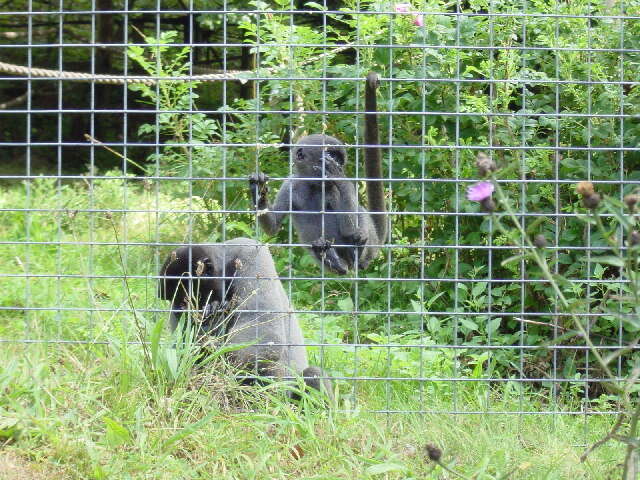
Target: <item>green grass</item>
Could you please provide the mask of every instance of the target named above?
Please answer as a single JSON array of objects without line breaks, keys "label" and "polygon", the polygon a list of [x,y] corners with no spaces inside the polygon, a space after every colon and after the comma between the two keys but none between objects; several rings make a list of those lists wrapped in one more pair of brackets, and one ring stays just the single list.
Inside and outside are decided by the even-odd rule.
[{"label": "green grass", "polygon": [[[548,385],[522,387],[517,381],[488,383],[482,379],[496,376],[489,357],[475,363],[456,359],[451,351],[403,347],[419,341],[428,346],[428,339],[414,332],[393,337],[394,348],[376,348],[374,336],[369,346],[356,349],[343,344],[341,324],[311,314],[301,316],[307,337],[333,344],[323,349],[309,349],[314,362],[322,360],[334,377],[428,377],[433,381],[337,381],[339,406],[331,411],[305,397],[303,409],[284,400],[277,385],[249,388],[237,385],[219,358],[204,367],[193,368],[187,351],[173,351],[165,334],[153,362],[146,362],[141,347],[132,343],[138,338],[135,318],[147,329],[164,316],[148,310],[167,308],[155,298],[155,281],[146,278],[128,279],[126,289],[122,275],[152,275],[157,272],[160,250],[144,245],[157,240],[183,242],[187,215],[155,215],[155,210],[188,208],[188,203],[140,185],[107,178],[94,183],[92,194],[87,183],[59,185],[51,181],[33,181],[28,196],[23,185],[11,186],[0,193],[0,208],[65,208],[64,212],[1,212],[0,237],[18,242],[28,239],[56,244],[0,244],[0,258],[9,259],[0,266],[0,306],[11,307],[0,312],[0,417],[0,439],[5,450],[56,478],[143,478],[164,479],[207,478],[453,478],[425,458],[424,444],[434,443],[444,450],[443,461],[471,479],[515,478],[530,479],[599,479],[616,472],[624,454],[620,445],[611,443],[596,451],[584,464],[578,460],[586,445],[600,438],[612,423],[611,416],[547,415],[551,411],[574,411],[584,408],[578,395],[568,387],[555,403],[550,403]],[[487,412],[478,414],[379,414],[372,410]],[[93,218],[82,209],[118,209],[128,207],[150,212],[94,213]],[[20,340],[57,340],[87,341],[89,344],[24,343]],[[81,242],[116,242],[140,242],[143,246],[85,245]],[[55,276],[35,278],[7,276],[26,273]],[[340,296],[340,289],[327,289],[327,297]],[[453,376],[472,381],[454,383],[445,379]],[[24,307],[48,307],[44,310],[19,310]],[[56,278],[55,274],[78,275],[72,278]],[[298,303],[297,309],[313,307]],[[176,353],[175,364],[167,358]]]},{"label": "green grass", "polygon": [[[311,406],[302,411],[284,401],[270,389],[262,387],[252,394],[209,371],[173,385],[146,374],[137,347],[110,348],[105,346],[7,345],[3,347],[0,361],[4,365],[0,383],[3,393],[0,408],[7,436],[11,424],[10,448],[36,462],[55,464],[71,478],[292,478],[376,478],[376,472],[387,472],[387,478],[441,478],[442,471],[427,460],[422,447],[431,442],[444,449],[444,460],[466,475],[489,479],[517,470],[513,478],[604,478],[615,469],[623,453],[614,445],[604,447],[583,464],[578,461],[583,448],[575,445],[596,440],[610,423],[604,418],[588,418],[588,431],[584,418],[532,415],[381,415],[366,413],[368,394],[375,393],[376,388],[367,388],[359,398],[359,411],[333,412]],[[425,407],[437,409],[451,408],[439,398],[427,398]],[[520,405],[514,397],[503,401],[529,409],[535,406],[527,396]],[[467,399],[466,407],[478,408],[480,402]],[[223,396],[223,386],[232,393]],[[407,401],[406,408],[418,406]]]}]

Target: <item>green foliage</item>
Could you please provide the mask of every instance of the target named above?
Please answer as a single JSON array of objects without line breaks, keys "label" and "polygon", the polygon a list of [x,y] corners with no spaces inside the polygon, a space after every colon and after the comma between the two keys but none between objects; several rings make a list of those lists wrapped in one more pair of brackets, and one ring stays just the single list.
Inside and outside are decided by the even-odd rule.
[{"label": "green foliage", "polygon": [[[153,312],[168,306],[155,300],[155,275],[164,251],[154,260],[147,248],[113,245],[114,238],[147,245],[157,240],[180,241],[188,216],[156,215],[159,210],[190,208],[170,192],[155,194],[154,187],[110,171],[97,182],[60,185],[48,179],[32,180],[29,197],[23,185],[2,191],[1,208],[41,204],[47,201],[70,207],[54,216],[13,212],[0,218],[0,233],[11,242],[25,238],[24,222],[31,222],[30,235],[57,244],[2,244],[3,273],[15,272],[77,274],[79,278],[33,277],[25,299],[25,278],[11,278],[12,288],[3,288],[0,302],[2,306],[60,307],[60,311],[0,311],[0,337],[7,342],[0,351],[0,436],[16,453],[31,452],[29,458],[42,462],[60,478],[102,478],[125,477],[184,478],[184,471],[194,471],[193,478],[237,478],[251,472],[257,478],[295,471],[297,475],[355,475],[364,478],[380,478],[378,473],[386,470],[390,478],[437,478],[432,466],[419,454],[405,454],[407,448],[420,451],[424,442],[436,439],[448,455],[460,459],[456,468],[469,475],[490,471],[495,479],[527,461],[522,478],[539,478],[546,471],[561,479],[569,473],[579,478],[605,478],[620,452],[606,446],[586,465],[578,462],[575,444],[593,441],[609,425],[605,417],[591,417],[586,439],[583,419],[523,416],[526,428],[506,431],[501,416],[390,416],[383,422],[368,410],[445,411],[455,409],[478,411],[546,410],[550,398],[542,391],[524,390],[514,381],[492,386],[487,380],[495,375],[495,362],[480,348],[468,347],[460,351],[438,348],[425,330],[413,329],[390,335],[373,331],[378,323],[374,315],[303,315],[303,325],[309,341],[320,340],[326,346],[310,348],[313,363],[323,362],[334,376],[361,379],[337,381],[341,415],[333,416],[306,400],[304,412],[281,400],[272,387],[241,389],[220,359],[206,360],[197,367],[190,337],[161,335],[164,313]],[[135,331],[134,311],[146,324],[153,359],[147,364]],[[90,342],[80,345],[20,344],[23,338],[79,340]],[[328,297],[340,312],[352,312],[355,303],[346,292]],[[576,392],[555,408],[579,408]],[[488,287],[478,286],[470,292],[469,302],[484,295]],[[305,454],[299,461],[291,457],[290,448],[298,444]],[[536,452],[523,450],[516,438],[537,444]],[[319,297],[314,291],[312,304],[298,303],[297,308],[315,308]],[[447,380],[453,376],[475,380],[458,384]],[[370,331],[360,331],[357,324],[365,318]],[[400,382],[380,382],[380,377],[403,378]],[[307,291],[303,283],[292,286],[295,293]],[[122,289],[122,274],[128,273],[128,289]],[[604,397],[598,408],[613,408]],[[417,301],[414,323],[422,318]],[[115,213],[99,213],[109,203]],[[95,246],[84,245],[92,237]],[[344,344],[356,339],[358,346]],[[87,212],[92,204],[98,212]]]},{"label": "green foliage", "polygon": [[[250,44],[260,82],[243,75],[253,88],[246,99],[223,87],[174,80],[191,72],[192,49],[178,46],[178,31],[141,33],[145,46],[129,45],[126,55],[136,69],[160,79],[157,86],[131,85],[132,97],[158,115],[138,128],[138,140],[161,144],[144,161],[145,182],[113,170],[75,182],[37,178],[0,193],[2,278],[0,337],[9,347],[0,351],[0,439],[71,465],[77,478],[118,478],[133,471],[156,478],[208,477],[318,475],[317,463],[327,464],[327,475],[402,478],[435,478],[443,473],[399,452],[399,442],[413,443],[427,431],[459,454],[466,474],[478,478],[506,478],[516,467],[523,478],[602,478],[615,469],[619,452],[605,450],[594,465],[577,463],[574,445],[592,441],[609,425],[590,418],[593,430],[559,416],[551,423],[523,418],[524,430],[508,434],[490,417],[448,421],[438,415],[387,421],[388,432],[374,417],[357,410],[404,411],[620,410],[619,400],[588,380],[603,371],[586,353],[569,314],[579,318],[595,346],[610,347],[633,342],[639,330],[638,245],[628,249],[631,231],[639,226],[619,200],[640,177],[640,154],[634,149],[640,136],[640,90],[637,79],[640,22],[611,18],[611,3],[531,1],[525,7],[519,1],[413,2],[414,11],[428,11],[418,27],[413,14],[367,14],[394,10],[393,2],[346,0],[338,13],[325,14],[319,2],[307,2],[304,15],[290,15],[291,0],[249,2],[260,13],[198,14],[193,21],[212,32],[225,21],[225,41]],[[290,163],[278,147],[307,133],[325,131],[350,145],[362,142],[363,77],[371,69],[394,81],[382,83],[379,99],[382,127],[386,169],[392,211],[413,213],[392,216],[392,244],[357,283],[330,278],[318,283],[316,265],[301,248],[273,248],[279,272],[291,276],[291,300],[298,310],[321,312],[301,315],[306,336],[324,346],[308,348],[314,363],[324,364],[337,381],[342,417],[302,415],[264,390],[243,421],[230,422],[224,414],[231,401],[214,394],[239,387],[208,378],[198,385],[197,349],[188,331],[166,336],[153,280],[168,244],[257,235],[257,227],[248,203],[247,173],[259,169],[276,178],[289,175]],[[506,198],[501,206],[517,212],[522,231],[506,217],[478,215],[479,207],[464,198],[466,182],[475,178],[476,147],[493,149]],[[569,307],[558,306],[557,295],[531,251],[523,251],[524,237],[541,233],[555,249],[540,251]],[[598,217],[585,214],[571,184],[586,178],[594,179],[603,198]],[[57,346],[56,350],[9,343],[26,339],[90,342],[80,348]],[[607,358],[621,375],[637,368],[637,355],[611,353]],[[95,42],[69,12],[64,33],[80,41]],[[65,49],[65,66],[88,61],[93,49]],[[363,175],[362,153],[351,147],[348,175]],[[289,449],[300,442],[310,454],[292,463]],[[290,225],[274,239],[262,239],[285,244],[294,240]],[[44,48],[32,50],[35,66],[50,60]],[[638,0],[623,3],[627,15],[640,15]],[[21,63],[19,48],[7,49],[8,60]],[[181,2],[163,2],[163,9],[181,10]],[[212,113],[197,110],[206,101],[217,105]],[[142,0],[135,7],[155,10],[155,2]],[[93,8],[89,1],[78,1],[79,12]],[[148,348],[129,344],[141,338],[150,341]],[[197,0],[193,8],[220,8]],[[56,29],[43,43],[60,41]],[[247,8],[245,3],[230,1],[223,6]],[[29,10],[20,0],[11,9]],[[517,380],[541,379],[528,386]]]},{"label": "green foliage", "polygon": [[[286,157],[275,148],[281,140],[321,130],[351,144],[362,141],[361,115],[339,113],[362,110],[362,82],[346,80],[363,77],[369,69],[396,80],[382,83],[380,110],[410,113],[382,118],[383,141],[407,148],[390,149],[385,158],[392,178],[412,180],[389,184],[393,211],[425,213],[392,217],[392,242],[405,246],[380,257],[370,270],[361,274],[373,281],[347,285],[338,281],[326,280],[322,307],[317,283],[293,292],[294,304],[327,310],[390,311],[389,322],[375,315],[335,315],[341,341],[366,341],[420,333],[420,340],[442,345],[536,345],[548,338],[553,321],[553,303],[541,301],[552,293],[544,283],[489,284],[488,279],[520,279],[533,263],[507,249],[486,251],[491,231],[488,218],[473,216],[477,207],[464,200],[464,184],[429,179],[473,179],[475,151],[465,145],[499,147],[494,153],[514,209],[542,215],[525,219],[527,231],[558,238],[558,246],[582,245],[586,231],[582,222],[550,216],[558,205],[571,214],[579,203],[569,183],[589,175],[596,180],[638,179],[639,153],[628,151],[622,164],[620,154],[612,151],[587,151],[587,147],[631,146],[640,131],[631,116],[638,112],[636,85],[622,92],[616,83],[633,66],[630,57],[617,55],[622,25],[616,20],[578,18],[570,15],[599,14],[600,6],[535,3],[537,13],[567,14],[553,21],[544,16],[452,16],[449,5],[438,2],[415,6],[439,14],[423,15],[424,27],[414,25],[412,14],[360,15],[350,13],[359,6],[372,11],[393,11],[392,2],[345,3],[340,13],[329,14],[326,30],[312,28],[276,11],[290,8],[289,3],[255,1],[250,6],[266,13],[241,15],[239,26],[259,59],[261,71],[275,79],[260,82],[259,95],[251,99],[236,99],[221,108],[214,121],[195,111],[197,84],[188,82],[171,89],[173,97],[146,86],[143,93],[158,109],[171,111],[141,129],[141,135],[158,135],[166,143],[152,159],[159,174],[172,176],[222,178],[227,181],[191,181],[190,191],[204,199],[239,211],[221,225],[216,221],[207,222],[213,239],[221,238],[219,224],[227,236],[255,234],[255,218],[241,212],[249,207],[245,175],[258,168],[272,176],[285,177],[290,173]],[[159,39],[147,39],[148,43],[162,46],[130,49],[129,56],[153,75],[176,75],[188,69],[187,50],[168,46],[176,35],[165,31]],[[577,302],[584,297],[590,275],[581,250],[569,248],[553,259],[557,273],[571,279],[565,290]],[[287,260],[274,249],[279,271],[288,269],[294,277],[306,277],[315,266],[302,249],[292,249]],[[610,281],[612,270],[597,269],[603,284],[590,290],[594,308],[610,309],[611,294],[620,284]],[[505,374],[522,374],[521,352],[509,349],[491,354],[491,361]],[[616,338],[620,316],[598,317],[591,329],[606,338]],[[527,351],[523,368],[538,377],[539,361],[549,361],[544,352]],[[360,49],[355,63],[352,51],[331,51],[314,45],[370,44],[378,47]],[[519,245],[517,233],[493,236],[493,246]],[[495,312],[537,312],[533,319],[485,314],[489,308]],[[521,4],[491,5],[496,13],[514,13]],[[487,8],[484,2],[471,2],[464,11],[472,14]],[[614,121],[604,117],[584,117],[587,110],[593,114],[626,114]],[[352,175],[363,156],[350,149]],[[570,376],[580,375],[575,362],[566,358]],[[388,276],[416,281],[381,282],[374,279]],[[290,234],[285,228],[275,240],[286,244]],[[272,110],[292,113],[258,115],[248,112]],[[320,87],[313,79],[327,75],[332,78]],[[638,25],[624,25],[624,35],[632,35]],[[320,15],[323,7],[311,1],[308,8]],[[593,247],[602,244],[596,233],[589,238]],[[603,193],[614,193],[618,187],[602,185]],[[525,187],[509,180],[532,179]],[[572,146],[572,150],[554,152],[556,146]],[[443,213],[454,211],[463,214],[455,219]],[[478,248],[452,249],[454,243]],[[604,265],[605,256],[588,264]],[[330,115],[304,113],[329,110]],[[602,49],[593,55],[586,47]],[[534,147],[530,151],[507,147]],[[555,186],[549,180],[564,179]]]}]

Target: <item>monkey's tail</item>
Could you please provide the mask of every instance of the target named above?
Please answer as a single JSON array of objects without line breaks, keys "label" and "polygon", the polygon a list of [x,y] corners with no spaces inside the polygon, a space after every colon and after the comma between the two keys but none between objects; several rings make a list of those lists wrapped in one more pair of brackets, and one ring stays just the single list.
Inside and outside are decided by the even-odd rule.
[{"label": "monkey's tail", "polygon": [[[367,178],[367,190],[368,208],[370,212],[386,212],[384,192],[384,186],[382,180],[382,166],[381,151],[379,143],[379,131],[376,94],[379,83],[378,73],[369,72],[366,79],[365,98],[365,130],[364,134],[366,147],[365,148],[365,170]],[[386,215],[376,214],[371,216],[380,242],[384,242],[387,235],[387,228]]]}]

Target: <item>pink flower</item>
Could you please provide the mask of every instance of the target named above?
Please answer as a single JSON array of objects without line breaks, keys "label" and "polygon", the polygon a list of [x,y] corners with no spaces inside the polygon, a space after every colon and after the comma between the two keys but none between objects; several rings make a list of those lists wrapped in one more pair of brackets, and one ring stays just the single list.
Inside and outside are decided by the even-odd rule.
[{"label": "pink flower", "polygon": [[467,189],[467,200],[481,202],[491,197],[494,190],[494,185],[490,182],[483,181],[478,183],[471,186]]},{"label": "pink flower", "polygon": [[419,15],[415,13],[412,13],[413,9],[411,3],[399,3],[394,5],[395,13],[407,14],[411,13],[413,17],[413,24],[420,27],[424,26],[424,22],[423,15]]}]

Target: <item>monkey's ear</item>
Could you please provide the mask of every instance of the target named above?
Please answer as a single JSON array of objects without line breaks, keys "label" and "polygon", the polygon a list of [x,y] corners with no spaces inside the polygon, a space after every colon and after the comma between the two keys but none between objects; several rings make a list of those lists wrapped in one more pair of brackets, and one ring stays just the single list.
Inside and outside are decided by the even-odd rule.
[{"label": "monkey's ear", "polygon": [[209,257],[203,257],[197,262],[196,273],[197,276],[214,276],[214,267],[213,263]]}]

